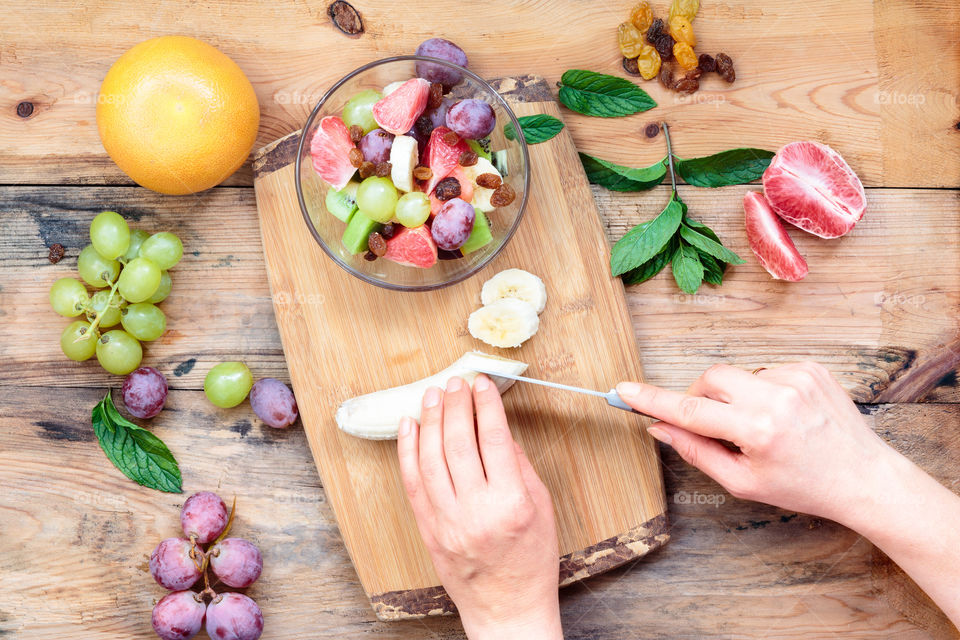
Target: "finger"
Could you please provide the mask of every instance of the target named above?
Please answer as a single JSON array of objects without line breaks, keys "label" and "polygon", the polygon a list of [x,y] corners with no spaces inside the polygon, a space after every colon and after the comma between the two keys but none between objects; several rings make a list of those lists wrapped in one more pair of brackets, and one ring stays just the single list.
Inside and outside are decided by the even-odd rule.
[{"label": "finger", "polygon": [[725,487],[743,485],[745,471],[741,463],[741,454],[734,453],[715,440],[664,422],[655,422],[647,429],[651,436],[675,449],[682,459],[691,465],[699,469]]},{"label": "finger", "polygon": [[401,420],[397,444],[400,470],[404,488],[422,535],[425,540],[432,535],[434,518],[433,513],[433,508],[426,494],[420,473],[419,456],[419,429],[413,418],[405,417]]},{"label": "finger", "polygon": [[742,369],[724,364],[716,364],[707,369],[702,375],[698,377],[688,389],[686,394],[709,398],[726,403],[754,399],[769,393],[770,383]]},{"label": "finger", "polygon": [[718,438],[737,442],[741,441],[744,429],[735,409],[728,405],[708,398],[670,391],[649,384],[633,382],[622,382],[616,387],[617,392],[624,401],[635,409],[658,419],[710,438]]},{"label": "finger", "polygon": [[552,511],[552,500],[548,490],[536,472],[520,444],[514,441],[515,453],[516,451],[521,477],[528,492],[532,497],[536,503],[539,509]]},{"label": "finger", "polygon": [[443,446],[443,391],[436,387],[431,387],[425,392],[422,404],[420,427],[419,458],[420,473],[426,493],[435,510],[444,511],[452,509],[455,502],[455,494],[445,458]]},{"label": "finger", "polygon": [[477,414],[477,432],[482,460],[488,483],[504,487],[517,487],[523,483],[513,439],[509,429],[500,394],[487,376],[481,374],[474,380],[474,392]]},{"label": "finger", "polygon": [[443,398],[443,439],[445,456],[452,480],[455,492],[458,496],[484,486],[485,479],[476,438],[472,399],[469,386],[459,377],[452,377],[447,384],[447,390]]}]

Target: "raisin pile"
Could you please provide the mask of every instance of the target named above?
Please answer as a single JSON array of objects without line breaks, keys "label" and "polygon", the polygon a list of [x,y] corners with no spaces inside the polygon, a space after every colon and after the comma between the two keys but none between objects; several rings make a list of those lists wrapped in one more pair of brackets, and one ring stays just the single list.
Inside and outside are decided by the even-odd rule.
[{"label": "raisin pile", "polygon": [[696,54],[697,40],[693,30],[692,23],[699,9],[699,0],[672,0],[666,21],[655,16],[649,2],[641,1],[630,11],[629,20],[618,26],[618,43],[622,57],[622,66],[626,73],[648,80],[656,78],[668,89],[682,93],[690,94],[698,91],[703,74],[715,72],[728,83],[734,82],[736,76],[731,57],[719,52],[715,57],[708,54]]}]

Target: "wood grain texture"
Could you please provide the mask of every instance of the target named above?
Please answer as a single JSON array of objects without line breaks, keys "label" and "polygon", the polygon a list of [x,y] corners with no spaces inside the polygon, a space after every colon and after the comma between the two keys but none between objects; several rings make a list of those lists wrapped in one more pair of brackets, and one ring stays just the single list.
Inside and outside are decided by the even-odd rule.
[{"label": "wood grain texture", "polygon": [[[327,2],[308,0],[263,3],[252,0],[180,3],[150,0],[134,3],[77,3],[66,0],[50,0],[41,6],[5,2],[0,34],[0,158],[2,183],[105,184],[129,182],[105,156],[96,132],[95,109],[99,84],[114,60],[125,50],[148,37],[169,34],[193,35],[211,43],[235,59],[254,84],[262,110],[258,147],[301,127],[312,105],[336,79],[370,59],[413,52],[418,43],[441,32],[467,50],[472,67],[485,77],[536,73],[553,82],[568,68],[584,68],[622,75],[615,36],[632,3],[555,0],[452,3],[441,0],[422,0],[398,13],[393,2],[366,0],[355,3],[363,15],[366,34],[348,39],[333,27],[326,13]],[[960,16],[951,0],[818,0],[802,3],[744,0],[736,3],[705,1],[695,21],[701,50],[728,53],[735,60],[738,78],[732,86],[710,77],[692,99],[667,92],[653,81],[642,84],[661,105],[656,110],[616,122],[566,114],[578,149],[627,164],[646,165],[662,157],[662,143],[642,135],[646,123],[666,119],[676,133],[677,151],[682,156],[702,155],[742,144],[774,149],[791,140],[813,138],[835,147],[870,186],[949,187],[960,185],[956,90],[960,51],[956,45]],[[227,183],[251,185],[251,173],[246,166]],[[35,106],[30,118],[17,117],[16,106],[27,100]],[[664,14],[666,1],[653,4]],[[917,162],[918,152],[933,162]]]},{"label": "wood grain texture", "polygon": [[[602,223],[569,133],[563,131],[550,141],[530,147],[531,191],[522,225],[500,255],[478,276],[435,292],[396,292],[370,286],[349,275],[327,257],[306,230],[294,189],[294,165],[258,174],[255,185],[266,259],[280,332],[308,438],[346,544],[363,585],[381,618],[442,614],[452,607],[436,598],[437,579],[414,522],[400,482],[394,442],[367,442],[339,432],[332,417],[338,405],[348,398],[421,379],[443,368],[467,351],[478,349],[527,362],[532,376],[604,390],[620,379],[642,378],[621,283],[608,275],[609,250]],[[518,384],[504,397],[514,434],[553,495],[563,567],[563,582],[583,578],[644,555],[667,541],[666,526],[653,524],[665,511],[661,474],[652,439],[643,431],[635,431],[636,417],[586,397]],[[482,279],[511,266],[533,270],[545,280],[549,298],[536,338],[518,349],[498,351],[475,340],[463,329],[467,316],[477,308]],[[561,114],[557,105],[551,102],[513,102],[517,114]],[[398,604],[397,591],[410,591],[408,605]],[[508,90],[506,100],[517,100]]]}]

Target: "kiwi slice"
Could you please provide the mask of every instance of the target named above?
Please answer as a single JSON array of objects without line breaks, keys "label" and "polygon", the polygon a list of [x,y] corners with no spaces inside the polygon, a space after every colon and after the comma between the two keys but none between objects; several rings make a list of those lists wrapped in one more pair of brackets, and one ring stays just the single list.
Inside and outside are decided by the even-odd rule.
[{"label": "kiwi slice", "polygon": [[489,161],[491,160],[490,144],[490,139],[488,138],[472,139],[467,139],[466,141],[469,147],[479,156],[484,158]]},{"label": "kiwi slice", "polygon": [[355,211],[347,224],[342,237],[342,241],[345,247],[354,255],[368,251],[368,239],[371,232],[377,231],[383,227],[383,225],[369,218],[365,215],[358,211]]},{"label": "kiwi slice", "polygon": [[327,193],[325,200],[325,204],[328,211],[337,218],[344,222],[348,222],[357,210],[356,198],[357,190],[360,185],[356,182],[351,180],[342,190],[336,190],[330,189]]},{"label": "kiwi slice", "polygon": [[465,243],[460,247],[460,251],[465,255],[483,247],[493,240],[492,232],[491,231],[489,221],[485,215],[480,209],[475,207],[475,221],[470,235]]}]

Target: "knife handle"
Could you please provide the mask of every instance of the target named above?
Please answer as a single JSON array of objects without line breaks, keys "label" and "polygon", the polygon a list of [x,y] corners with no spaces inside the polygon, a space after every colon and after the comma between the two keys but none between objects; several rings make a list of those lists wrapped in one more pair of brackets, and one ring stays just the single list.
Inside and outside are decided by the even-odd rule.
[{"label": "knife handle", "polygon": [[611,389],[605,396],[608,405],[623,410],[653,419],[653,417],[638,411],[634,409],[623,400],[616,391],[616,389]]}]

